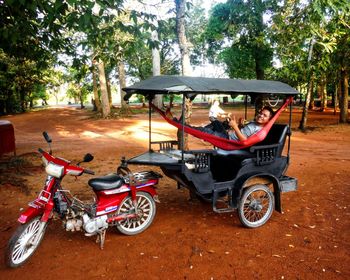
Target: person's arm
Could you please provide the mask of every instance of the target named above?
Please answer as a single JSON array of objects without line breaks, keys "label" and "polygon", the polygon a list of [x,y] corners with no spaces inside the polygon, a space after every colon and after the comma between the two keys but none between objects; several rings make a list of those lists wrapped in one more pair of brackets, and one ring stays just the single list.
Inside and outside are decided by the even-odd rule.
[{"label": "person's arm", "polygon": [[237,137],[240,141],[246,140],[247,138],[247,136],[242,133],[237,123],[235,116],[234,115],[229,123],[230,126],[234,131]]}]

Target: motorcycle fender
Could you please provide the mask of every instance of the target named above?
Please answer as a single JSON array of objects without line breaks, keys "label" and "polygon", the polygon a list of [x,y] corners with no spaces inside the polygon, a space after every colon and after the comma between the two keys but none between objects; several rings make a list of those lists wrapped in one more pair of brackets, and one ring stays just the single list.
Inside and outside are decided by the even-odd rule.
[{"label": "motorcycle fender", "polygon": [[19,222],[22,224],[24,224],[31,220],[35,217],[40,216],[44,213],[44,209],[43,208],[39,208],[29,207],[22,213],[18,219],[18,223]]},{"label": "motorcycle fender", "polygon": [[137,190],[139,191],[143,191],[149,193],[153,198],[156,194],[157,195],[156,189],[153,187],[148,186],[146,187],[142,187],[144,188]]},{"label": "motorcycle fender", "polygon": [[43,222],[47,222],[50,217],[51,214],[54,206],[54,203],[51,201],[44,206],[46,207],[37,207],[39,208],[31,207],[27,208],[20,216],[18,219],[18,223],[19,222],[22,224],[24,224],[33,219],[34,217],[41,216],[41,221]]}]

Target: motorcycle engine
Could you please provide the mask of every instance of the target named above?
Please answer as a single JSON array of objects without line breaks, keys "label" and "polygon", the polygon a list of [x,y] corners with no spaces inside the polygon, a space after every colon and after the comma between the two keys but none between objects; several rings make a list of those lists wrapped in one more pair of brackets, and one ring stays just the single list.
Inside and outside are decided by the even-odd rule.
[{"label": "motorcycle engine", "polygon": [[72,219],[68,219],[65,223],[65,227],[66,231],[80,231],[81,229],[81,227],[83,223],[81,219],[73,218]]},{"label": "motorcycle engine", "polygon": [[67,210],[67,203],[65,199],[60,192],[56,192],[54,196],[54,203],[55,211],[62,217],[66,214]]},{"label": "motorcycle engine", "polygon": [[95,234],[99,231],[108,228],[107,217],[107,215],[105,215],[98,217],[94,218],[90,218],[87,214],[84,214],[83,217],[83,227],[85,231],[89,234]]}]

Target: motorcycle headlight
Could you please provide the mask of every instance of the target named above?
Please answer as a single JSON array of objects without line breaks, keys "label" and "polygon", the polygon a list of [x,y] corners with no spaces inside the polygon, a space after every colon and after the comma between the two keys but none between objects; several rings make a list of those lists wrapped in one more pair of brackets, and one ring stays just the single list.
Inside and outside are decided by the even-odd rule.
[{"label": "motorcycle headlight", "polygon": [[45,170],[47,174],[57,178],[59,178],[63,175],[64,169],[64,167],[60,165],[57,165],[51,162],[49,163],[48,163],[45,169]]}]

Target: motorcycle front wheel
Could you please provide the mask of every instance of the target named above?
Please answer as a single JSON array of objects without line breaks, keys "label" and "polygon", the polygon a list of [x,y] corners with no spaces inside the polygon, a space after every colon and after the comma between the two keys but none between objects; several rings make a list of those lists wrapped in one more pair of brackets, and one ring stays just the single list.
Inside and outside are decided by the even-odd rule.
[{"label": "motorcycle front wheel", "polygon": [[[135,235],[142,232],[148,228],[151,224],[155,216],[156,212],[156,206],[154,201],[151,195],[145,192],[137,192],[136,197],[137,206],[136,211],[137,216],[134,218],[130,218],[117,222],[116,226],[119,232],[126,235]],[[131,214],[135,213],[135,209],[130,196],[127,196],[122,202],[117,212],[118,215],[127,214]]]},{"label": "motorcycle front wheel", "polygon": [[40,222],[40,217],[36,217],[29,222],[25,224],[20,225],[14,233],[9,241],[6,252],[5,258],[7,266],[14,268],[20,266],[28,260],[39,246],[41,242],[45,232],[47,226],[46,222],[43,226],[41,220]]}]

